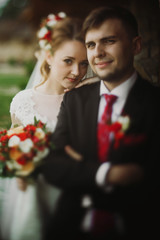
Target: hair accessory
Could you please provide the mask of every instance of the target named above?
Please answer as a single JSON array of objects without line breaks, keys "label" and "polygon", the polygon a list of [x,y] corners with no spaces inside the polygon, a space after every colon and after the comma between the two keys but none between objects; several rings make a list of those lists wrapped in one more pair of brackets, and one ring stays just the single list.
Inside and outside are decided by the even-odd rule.
[{"label": "hair accessory", "polygon": [[51,41],[52,31],[57,22],[65,18],[66,16],[67,15],[63,12],[61,12],[56,15],[52,14],[50,14],[44,19],[42,21],[41,25],[40,30],[39,30],[37,35],[39,40],[39,45],[41,49],[50,50],[52,48],[51,45]]}]

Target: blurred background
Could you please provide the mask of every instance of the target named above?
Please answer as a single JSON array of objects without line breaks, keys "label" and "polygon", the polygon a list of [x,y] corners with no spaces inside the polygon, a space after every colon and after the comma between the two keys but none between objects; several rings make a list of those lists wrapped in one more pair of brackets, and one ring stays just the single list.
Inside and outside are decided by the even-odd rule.
[{"label": "blurred background", "polygon": [[9,106],[12,99],[15,94],[22,89],[24,89],[31,73],[34,67],[36,61],[34,53],[38,46],[36,37],[36,33],[39,27],[41,19],[51,13],[55,14],[61,11],[65,12],[68,16],[75,16],[84,19],[92,9],[109,4],[112,5],[118,5],[123,6],[129,9],[134,13],[138,20],[140,33],[143,38],[143,51],[136,57],[135,66],[140,73],[149,81],[156,85],[160,86],[160,71],[159,73],[160,65],[159,61],[160,51],[159,41],[160,19],[160,5],[159,0],[81,0],[4,0],[0,0],[0,129],[9,128],[11,123],[10,121]]}]

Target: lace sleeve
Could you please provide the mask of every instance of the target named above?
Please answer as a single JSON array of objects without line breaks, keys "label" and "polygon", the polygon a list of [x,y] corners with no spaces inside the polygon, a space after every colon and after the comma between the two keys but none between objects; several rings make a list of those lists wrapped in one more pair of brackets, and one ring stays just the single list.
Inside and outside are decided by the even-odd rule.
[{"label": "lace sleeve", "polygon": [[16,114],[17,110],[17,109],[19,106],[20,104],[21,106],[21,102],[23,98],[23,96],[22,96],[24,91],[21,91],[15,95],[12,100],[10,106],[10,113],[11,115]]},{"label": "lace sleeve", "polygon": [[12,101],[10,105],[10,113],[12,117],[14,115],[15,120],[16,118],[16,123],[20,123],[25,126],[26,125],[29,123],[33,123],[34,119],[34,115],[33,107],[34,103],[32,100],[32,90],[30,89],[26,90],[23,90],[16,94]]},{"label": "lace sleeve", "polygon": [[16,110],[16,103],[18,96],[17,98],[18,94],[14,97],[13,98],[10,105],[10,114],[13,115],[15,114]]}]

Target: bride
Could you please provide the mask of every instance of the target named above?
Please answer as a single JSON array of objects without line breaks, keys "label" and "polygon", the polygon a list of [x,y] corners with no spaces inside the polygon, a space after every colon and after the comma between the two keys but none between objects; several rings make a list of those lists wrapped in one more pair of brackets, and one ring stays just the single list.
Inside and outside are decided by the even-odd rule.
[{"label": "bride", "polygon": [[[62,12],[56,15],[50,14],[42,23],[38,35],[39,44],[41,48],[37,55],[38,61],[36,67],[36,73],[31,81],[33,83],[27,85],[27,89],[19,92],[13,99],[10,106],[10,111],[12,122],[12,127],[16,124],[25,126],[25,125],[34,123],[34,117],[35,117],[45,123],[48,129],[53,132],[57,121],[57,116],[63,97],[65,89],[72,89],[83,79],[87,72],[88,66],[86,51],[83,39],[80,34],[81,30],[81,21],[67,17]],[[41,240],[51,213],[56,207],[56,203],[61,193],[61,190],[46,183],[42,176],[40,174],[37,179],[25,185],[23,181],[15,178],[8,181],[5,190],[4,199],[2,203],[2,211],[0,231],[2,235],[2,240]]]}]

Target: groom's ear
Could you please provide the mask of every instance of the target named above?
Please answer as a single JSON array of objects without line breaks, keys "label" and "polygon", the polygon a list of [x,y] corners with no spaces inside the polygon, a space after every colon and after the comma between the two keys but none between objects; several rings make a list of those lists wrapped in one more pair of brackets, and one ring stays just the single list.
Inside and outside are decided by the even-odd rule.
[{"label": "groom's ear", "polygon": [[133,49],[134,55],[136,55],[140,53],[142,49],[142,40],[140,36],[138,36],[134,38],[133,41]]},{"label": "groom's ear", "polygon": [[46,61],[48,64],[49,65],[51,65],[53,55],[52,57],[52,55],[50,51],[46,51],[45,53],[45,57]]}]

